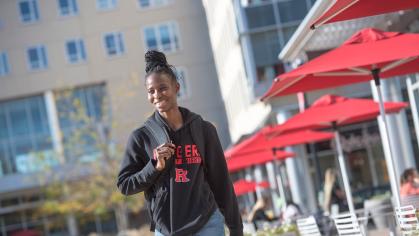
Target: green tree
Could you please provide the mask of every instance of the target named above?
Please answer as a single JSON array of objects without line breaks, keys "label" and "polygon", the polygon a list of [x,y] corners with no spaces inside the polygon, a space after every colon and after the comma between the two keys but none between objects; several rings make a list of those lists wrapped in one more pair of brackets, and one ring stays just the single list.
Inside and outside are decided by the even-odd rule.
[{"label": "green tree", "polygon": [[[54,171],[55,166],[45,166],[45,175],[40,180],[43,187],[45,198],[42,205],[39,209],[42,214],[50,215],[61,214],[65,215],[88,214],[102,215],[114,209],[119,230],[124,230],[128,228],[127,219],[127,212],[138,212],[143,206],[144,198],[138,195],[128,197],[121,195],[116,186],[117,174],[122,155],[122,149],[112,143],[112,127],[116,126],[111,121],[109,110],[109,103],[105,96],[101,101],[100,116],[90,114],[86,108],[86,102],[78,96],[76,89],[69,89],[55,94],[59,119],[64,120],[70,125],[62,129],[63,148],[55,156],[63,171]],[[45,160],[45,156],[39,155],[39,159]],[[87,173],[81,173],[81,170],[87,170]]]}]

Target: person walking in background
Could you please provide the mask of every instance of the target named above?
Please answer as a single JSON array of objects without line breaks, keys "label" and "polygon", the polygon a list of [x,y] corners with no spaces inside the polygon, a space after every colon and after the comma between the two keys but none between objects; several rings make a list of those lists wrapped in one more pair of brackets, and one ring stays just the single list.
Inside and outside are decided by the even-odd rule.
[{"label": "person walking in background", "polygon": [[151,219],[151,230],[155,231],[155,235],[198,235],[203,236],[224,235],[224,222],[227,225],[232,236],[243,236],[243,225],[232,183],[229,176],[224,154],[215,127],[200,116],[177,104],[177,94],[180,88],[174,67],[168,64],[164,54],[157,51],[149,51],[145,54],[146,66],[145,85],[149,102],[155,107],[156,111],[141,127],[133,131],[128,142],[117,180],[117,185],[122,194],[129,195],[144,192]]}]

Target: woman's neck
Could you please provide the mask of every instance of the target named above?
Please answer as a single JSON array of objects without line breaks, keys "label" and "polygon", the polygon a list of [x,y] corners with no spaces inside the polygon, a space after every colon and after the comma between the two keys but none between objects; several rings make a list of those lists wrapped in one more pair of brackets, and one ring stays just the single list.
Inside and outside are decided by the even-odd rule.
[{"label": "woman's neck", "polygon": [[173,108],[175,109],[171,109],[168,111],[160,113],[160,114],[166,121],[172,130],[178,130],[183,124],[182,114],[181,113],[178,107]]}]

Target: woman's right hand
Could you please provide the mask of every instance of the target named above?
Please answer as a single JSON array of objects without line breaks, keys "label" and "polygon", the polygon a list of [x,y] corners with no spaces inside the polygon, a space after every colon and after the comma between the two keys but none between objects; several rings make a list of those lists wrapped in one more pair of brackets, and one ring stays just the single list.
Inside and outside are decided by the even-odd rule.
[{"label": "woman's right hand", "polygon": [[169,159],[174,155],[176,147],[173,143],[165,143],[154,149],[153,153],[154,157],[154,158],[157,162],[156,166],[155,167],[158,171],[162,171],[165,167],[166,162],[165,161]]}]

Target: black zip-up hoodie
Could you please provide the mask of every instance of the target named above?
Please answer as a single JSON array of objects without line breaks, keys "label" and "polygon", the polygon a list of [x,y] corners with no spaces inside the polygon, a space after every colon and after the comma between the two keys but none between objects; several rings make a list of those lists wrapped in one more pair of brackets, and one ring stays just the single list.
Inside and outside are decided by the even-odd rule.
[{"label": "black zip-up hoodie", "polygon": [[[210,123],[203,120],[199,115],[179,106],[183,119],[183,126],[174,132],[157,111],[149,118],[154,120],[160,126],[165,128],[176,147],[175,155],[169,160],[173,163],[167,163],[165,170],[160,172],[155,169],[156,162],[153,158],[152,152],[154,148],[151,139],[147,136],[146,127],[141,127],[132,132],[128,142],[117,181],[117,185],[122,194],[129,195],[144,191],[152,222],[152,230],[156,229],[165,235],[190,235],[200,230],[207,222],[214,211],[218,207],[222,213],[232,236],[243,235],[242,222],[232,184],[228,174],[225,158],[215,127]],[[199,128],[203,129],[197,132]]]}]

